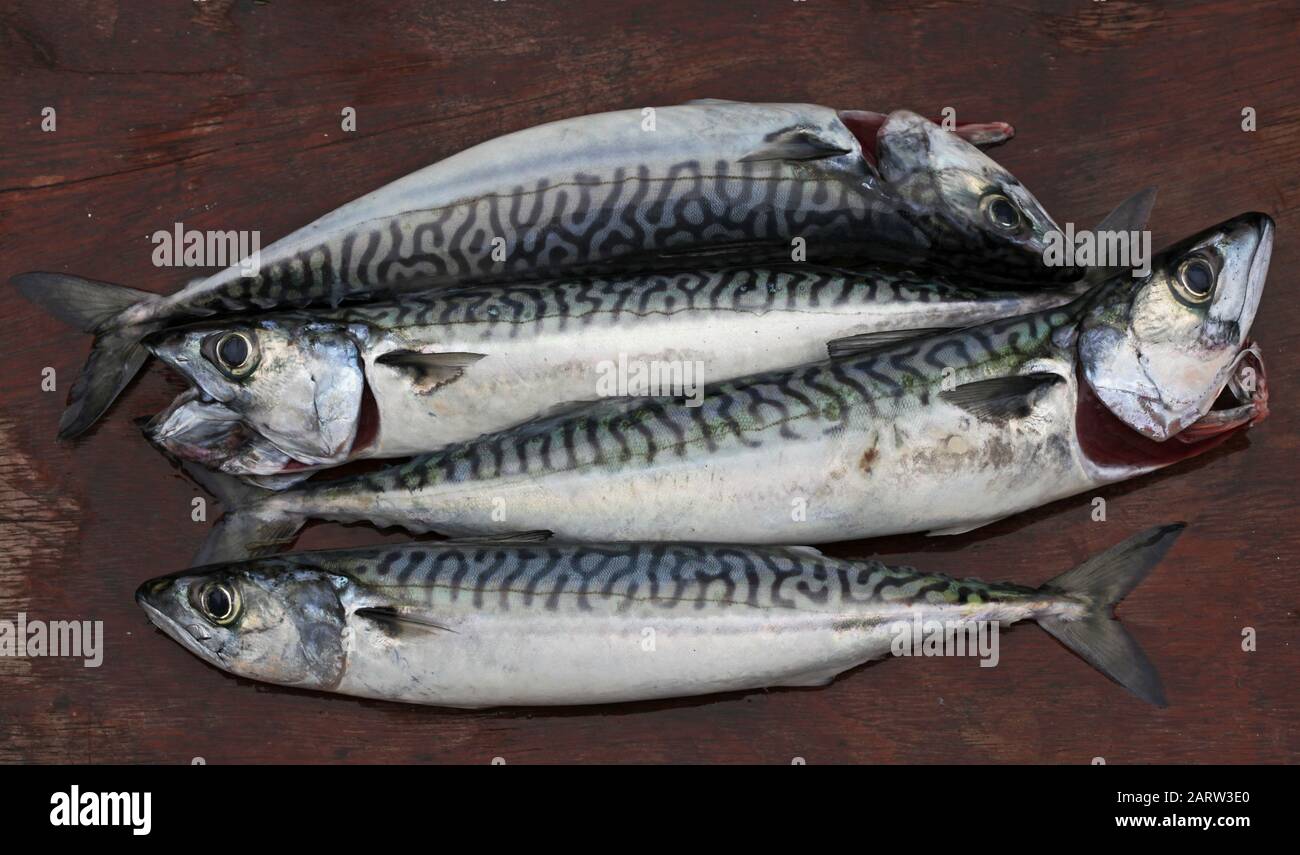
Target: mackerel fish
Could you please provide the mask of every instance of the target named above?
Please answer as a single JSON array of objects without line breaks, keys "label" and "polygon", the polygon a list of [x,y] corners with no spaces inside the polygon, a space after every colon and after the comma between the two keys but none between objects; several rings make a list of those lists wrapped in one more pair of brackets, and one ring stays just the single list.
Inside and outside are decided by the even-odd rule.
[{"label": "mackerel fish", "polygon": [[764,547],[647,543],[582,545],[529,543],[527,535],[466,543],[432,543],[293,554],[200,568],[145,582],[135,596],[152,622],[191,653],[221,670],[258,681],[376,699],[466,708],[611,703],[786,686],[822,686],[853,666],[909,650],[900,642],[917,627],[975,643],[972,633],[1031,619],[1091,664],[1147,702],[1166,704],[1158,672],[1112,613],[1113,606],[1146,576],[1184,528],[1177,523],[1141,532],[1039,587],[956,578],[868,561],[831,558],[809,547]]}]

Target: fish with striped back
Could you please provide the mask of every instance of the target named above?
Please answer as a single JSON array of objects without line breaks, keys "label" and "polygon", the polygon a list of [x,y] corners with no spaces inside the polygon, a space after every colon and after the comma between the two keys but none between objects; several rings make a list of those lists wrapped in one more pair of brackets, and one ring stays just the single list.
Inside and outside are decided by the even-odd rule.
[{"label": "fish with striped back", "polygon": [[72,389],[58,429],[61,437],[74,437],[93,425],[139,369],[147,355],[141,338],[171,325],[214,316],[378,299],[450,285],[637,269],[697,268],[791,260],[793,241],[802,238],[808,261],[848,258],[949,265],[975,277],[1030,281],[1049,275],[1076,279],[1080,271],[1045,267],[1042,254],[1055,223],[1017,180],[964,138],[987,146],[1010,136],[1010,127],[999,123],[959,126],[954,134],[906,110],[885,115],[807,105],[706,101],[656,109],[651,130],[641,110],[630,110],[579,117],[531,128],[480,144],[375,190],[263,248],[254,263],[233,265],[164,296],[58,273],[25,273],[13,279],[22,294],[66,322],[95,335],[92,351]]},{"label": "fish with striped back", "polygon": [[1145,278],[1117,275],[1064,306],[854,355],[851,341],[841,357],[787,371],[756,375],[707,387],[700,407],[657,400],[608,400],[467,442],[378,471],[267,493],[230,477],[207,478],[227,510],[199,552],[197,564],[272,552],[312,518],[462,535],[545,529],[572,541],[694,540],[731,543],[818,543],[910,532],[957,533],[1071,495],[1150,472],[1206,451],[1267,416],[1268,392],[1262,355],[1248,337],[1265,282],[1275,227],[1264,214],[1245,214],[1192,236],[1159,254]]},{"label": "fish with striped back", "polygon": [[1163,707],[1164,693],[1157,671],[1112,613],[1114,605],[1138,584],[1169,549],[1184,526],[1176,524],[1145,530],[1039,587],[957,578],[869,561],[832,558],[808,547],[760,547],[695,544],[551,544],[531,535],[458,543],[427,543],[293,554],[195,569],[145,582],[135,596],[153,624],[197,657],[228,673],[269,683],[385,700],[468,708],[624,702],[786,686],[823,686],[848,669],[904,649],[897,641],[915,625],[937,625],[961,638],[971,630],[1031,620],[1141,699]]},{"label": "fish with striped back", "polygon": [[[636,383],[659,395],[696,393],[704,384],[825,359],[828,340],[884,344],[1060,305],[1085,292],[1089,281],[1031,289],[1002,290],[933,272],[878,265],[854,270],[815,267],[751,268],[466,287],[399,300],[316,312],[271,314],[177,327],[146,338],[148,349],[192,384],[145,427],[148,439],[172,455],[275,489],[299,481],[316,470],[360,459],[416,455],[520,424],[564,403],[632,392]],[[1096,231],[1143,229],[1156,193],[1148,188],[1120,204]]]}]

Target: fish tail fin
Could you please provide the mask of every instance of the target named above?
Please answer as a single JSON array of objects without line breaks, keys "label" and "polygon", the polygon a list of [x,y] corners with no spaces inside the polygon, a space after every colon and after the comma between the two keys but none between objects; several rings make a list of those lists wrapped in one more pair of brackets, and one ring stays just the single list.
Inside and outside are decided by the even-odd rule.
[{"label": "fish tail fin", "polygon": [[1037,620],[1045,630],[1103,673],[1142,699],[1159,707],[1166,706],[1164,692],[1158,673],[1138,644],[1113,616],[1113,607],[1141,582],[1164,556],[1185,527],[1184,522],[1146,529],[1046,583],[1040,590],[1046,593],[1061,594],[1082,600],[1089,605],[1083,618],[1044,617]]},{"label": "fish tail fin", "polygon": [[18,275],[11,280],[21,295],[65,323],[96,336],[91,352],[69,394],[67,406],[60,419],[58,436],[64,439],[75,437],[93,425],[135,375],[147,356],[140,340],[156,328],[148,325],[128,325],[117,322],[120,315],[128,308],[140,302],[159,299],[156,294],[63,274],[37,272]]},{"label": "fish tail fin", "polygon": [[217,522],[192,560],[192,566],[245,560],[273,554],[292,544],[305,519],[297,514],[269,513],[257,508],[229,511]]},{"label": "fish tail fin", "polygon": [[275,553],[291,543],[306,521],[305,517],[286,509],[281,502],[273,501],[279,494],[230,475],[214,472],[196,464],[185,462],[180,465],[192,479],[219,500],[225,510],[223,516],[212,529],[192,561],[192,566],[248,559]]}]

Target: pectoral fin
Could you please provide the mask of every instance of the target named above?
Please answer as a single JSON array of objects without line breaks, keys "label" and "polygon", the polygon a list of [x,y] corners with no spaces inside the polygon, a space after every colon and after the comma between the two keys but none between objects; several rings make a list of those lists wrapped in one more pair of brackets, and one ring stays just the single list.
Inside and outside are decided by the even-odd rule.
[{"label": "pectoral fin", "polygon": [[982,380],[964,384],[954,389],[940,392],[938,397],[967,411],[979,418],[989,420],[1004,420],[1012,418],[1022,418],[1028,415],[1041,392],[1059,382],[1066,382],[1059,375],[1049,372],[1043,372]]},{"label": "pectoral fin", "polygon": [[427,616],[413,612],[401,611],[391,606],[359,608],[353,613],[357,616],[375,622],[388,634],[396,636],[409,631],[430,632],[457,632]]},{"label": "pectoral fin", "polygon": [[741,157],[739,162],[748,162],[778,160],[793,161],[809,161],[848,154],[850,150],[843,147],[820,136],[812,129],[803,127],[793,127],[773,133],[766,138],[761,146]]},{"label": "pectoral fin", "polygon": [[419,393],[427,394],[460,378],[469,367],[484,358],[484,354],[461,352],[424,353],[419,351],[397,350],[382,354],[376,358],[376,363],[392,367],[408,375]]},{"label": "pectoral fin", "polygon": [[830,357],[858,356],[909,340],[949,332],[952,328],[915,328],[913,329],[887,330],[854,335],[832,340],[827,343],[827,350]]}]

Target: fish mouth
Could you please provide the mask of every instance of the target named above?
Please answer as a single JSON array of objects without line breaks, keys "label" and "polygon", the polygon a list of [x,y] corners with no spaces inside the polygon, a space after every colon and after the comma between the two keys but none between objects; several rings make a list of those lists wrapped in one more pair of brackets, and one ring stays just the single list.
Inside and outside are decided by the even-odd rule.
[{"label": "fish mouth", "polygon": [[1077,438],[1083,455],[1094,465],[1106,467],[1128,467],[1142,472],[1162,467],[1208,452],[1239,432],[1263,420],[1268,414],[1268,388],[1262,355],[1258,346],[1249,340],[1239,352],[1216,398],[1206,413],[1171,437],[1180,441],[1157,441],[1134,429],[1112,413],[1092,389],[1080,366],[1077,385],[1078,393],[1075,418]]},{"label": "fish mouth", "polygon": [[[227,670],[227,666],[219,654],[203,646],[190,629],[182,625],[148,601],[146,591],[151,583],[147,582],[136,591],[135,598],[151,622],[158,628],[195,656],[223,670]],[[201,628],[195,625],[196,630]]]},{"label": "fish mouth", "polygon": [[368,380],[363,380],[356,434],[346,453],[330,463],[299,459],[248,425],[240,415],[206,393],[199,386],[192,386],[176,397],[168,407],[148,421],[143,428],[144,435],[154,445],[179,458],[238,476],[259,477],[298,473],[331,465],[341,465],[372,448],[378,440],[380,425],[380,411]]},{"label": "fish mouth", "polygon": [[1208,413],[1174,436],[1181,442],[1191,444],[1258,423],[1269,415],[1268,401],[1269,395],[1264,363],[1260,348],[1253,342],[1248,342],[1234,361],[1227,380]]},{"label": "fish mouth", "polygon": [[176,397],[168,407],[149,420],[143,427],[143,433],[149,442],[183,459],[207,465],[217,465],[230,458],[249,442],[248,431],[236,413],[230,410],[195,385]]}]

